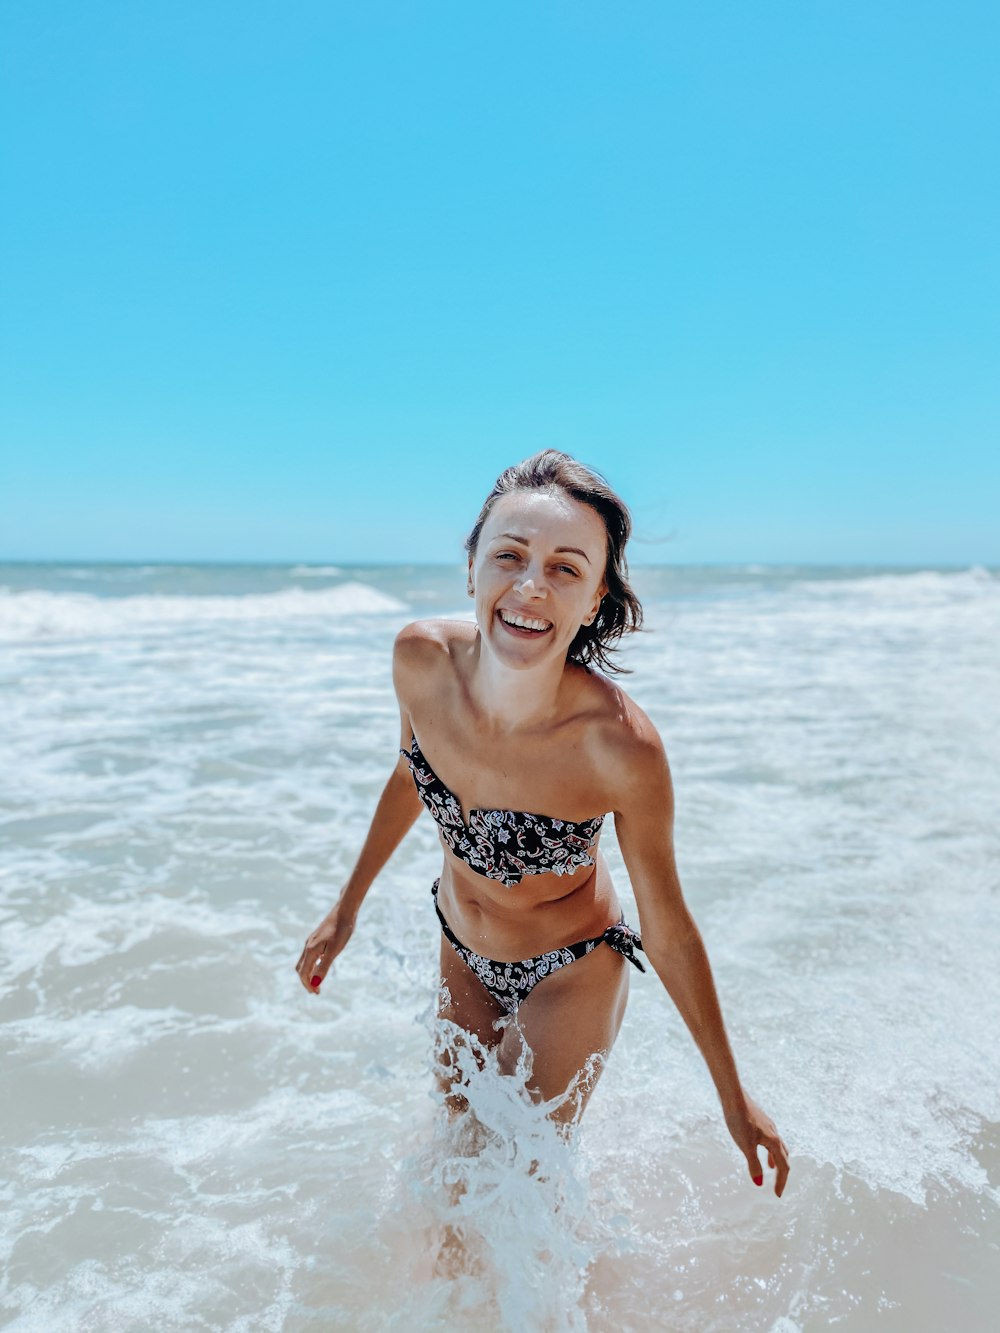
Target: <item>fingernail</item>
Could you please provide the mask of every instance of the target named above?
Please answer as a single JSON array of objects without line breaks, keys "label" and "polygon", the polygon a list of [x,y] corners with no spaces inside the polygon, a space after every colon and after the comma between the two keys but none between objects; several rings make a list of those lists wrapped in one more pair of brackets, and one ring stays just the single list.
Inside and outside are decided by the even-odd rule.
[{"label": "fingernail", "polygon": [[321,982],[322,978],[319,976],[313,976],[311,980],[311,984],[313,988],[318,988]]},{"label": "fingernail", "polygon": [[754,1183],[759,1186],[763,1184],[763,1179],[762,1175],[753,1177]]}]

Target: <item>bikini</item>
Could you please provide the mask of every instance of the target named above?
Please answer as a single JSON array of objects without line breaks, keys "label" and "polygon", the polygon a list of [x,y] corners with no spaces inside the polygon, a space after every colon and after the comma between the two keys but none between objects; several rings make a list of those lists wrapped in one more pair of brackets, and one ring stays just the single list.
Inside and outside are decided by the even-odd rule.
[{"label": "bikini", "polygon": [[[524,875],[545,873],[566,874],[596,863],[591,855],[605,816],[574,822],[529,813],[495,809],[472,809],[467,825],[458,799],[434,772],[413,736],[411,750],[399,750],[408,763],[420,798],[440,828],[442,838],[451,851],[474,870],[511,888],[519,884]],[[513,963],[489,959],[464,946],[454,934],[437,905],[439,879],[432,885],[432,896],[443,934],[501,1007],[512,1015],[541,979],[585,956],[604,941],[644,973],[645,969],[633,950],[643,948],[638,933],[625,923],[624,915],[599,936]]]}]

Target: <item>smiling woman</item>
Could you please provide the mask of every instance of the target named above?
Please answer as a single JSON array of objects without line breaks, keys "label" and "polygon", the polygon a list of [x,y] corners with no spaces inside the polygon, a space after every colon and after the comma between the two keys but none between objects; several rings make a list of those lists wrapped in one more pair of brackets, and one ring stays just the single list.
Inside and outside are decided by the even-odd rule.
[{"label": "smiling woman", "polygon": [[[552,557],[571,557],[554,565],[567,578],[579,580],[587,571],[601,571],[601,600],[596,614],[581,622],[567,653],[567,659],[585,665],[594,663],[610,673],[622,670],[611,658],[611,650],[623,635],[642,626],[642,608],[628,581],[625,548],[632,526],[627,507],[600,476],[566,455],[549,449],[502,472],[487,498],[465,545],[470,559],[469,591],[472,595],[471,565],[481,541],[483,530],[499,498],[519,492],[559,494],[575,504],[593,536],[595,516],[603,524],[589,551],[579,544],[554,547]],[[516,561],[528,552],[529,542],[523,534],[514,531],[498,533],[499,548],[495,554],[498,560]],[[510,544],[511,550],[503,551],[504,541]]]},{"label": "smiling woman", "polygon": [[[763,1182],[757,1147],[765,1146],[779,1196],[789,1173],[787,1151],[772,1122],[740,1084],[701,936],[684,902],[673,851],[673,792],[664,744],[647,716],[606,673],[621,670],[610,657],[621,638],[641,625],[642,609],[628,582],[625,548],[631,527],[628,509],[602,478],[566,455],[549,449],[501,473],[467,538],[469,594],[475,598],[476,625],[446,620],[414,622],[400,632],[395,645],[394,678],[400,709],[400,751],[375,812],[364,847],[335,907],[307,940],[296,967],[302,984],[314,994],[353,932],[361,903],[376,876],[424,807],[439,826],[444,864],[431,892],[441,927],[439,1015],[452,1043],[442,1059],[441,1084],[452,1114],[464,1113],[460,1044],[465,1033],[497,1054],[500,1069],[509,1074],[530,1054],[530,1094],[552,1105],[548,1115],[567,1132],[582,1114],[622,1024],[631,964],[645,972],[636,952],[643,950],[679,1010],[709,1067],[728,1127],[757,1185]],[[641,936],[625,921],[599,840],[606,813],[611,812],[639,911]]]}]

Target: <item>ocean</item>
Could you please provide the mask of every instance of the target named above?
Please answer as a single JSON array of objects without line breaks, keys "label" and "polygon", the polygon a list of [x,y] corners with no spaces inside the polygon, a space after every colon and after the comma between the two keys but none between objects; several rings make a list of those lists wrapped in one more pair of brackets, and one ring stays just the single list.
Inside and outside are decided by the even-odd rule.
[{"label": "ocean", "polygon": [[[471,616],[460,567],[7,564],[0,566],[0,1024],[4,1077],[0,1317],[11,1330],[676,1330],[689,1333],[992,1330],[1000,1296],[1000,570],[766,566],[637,569],[648,629],[625,646],[626,686],[662,731],[675,782],[677,866],[708,951],[741,1078],[789,1144],[793,1169],[783,1198],[751,1184],[695,1045],[656,975],[634,973],[623,1030],[574,1142],[565,1145],[513,1080],[485,1067],[469,1089],[476,1120],[444,1126],[431,1075],[438,927],[428,890],[442,860],[434,825],[423,815],[368,895],[355,934],[317,999],[303,992],[293,969],[304,939],[332,904],[358,851],[399,740],[389,661],[395,631],[418,616]],[[628,919],[636,912],[609,818],[603,840]],[[452,1269],[436,1256],[449,1225],[465,1245]]]}]

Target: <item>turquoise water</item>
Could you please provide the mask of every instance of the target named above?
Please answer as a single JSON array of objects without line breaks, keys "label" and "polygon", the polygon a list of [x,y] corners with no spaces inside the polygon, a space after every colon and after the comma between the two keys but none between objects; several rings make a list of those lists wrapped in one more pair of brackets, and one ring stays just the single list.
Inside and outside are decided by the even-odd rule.
[{"label": "turquoise water", "polygon": [[[304,937],[330,905],[359,847],[398,738],[388,659],[395,630],[418,615],[470,615],[460,568],[92,565],[0,565],[0,1029],[6,1077],[0,1119],[6,1174],[0,1309],[13,1329],[731,1329],[987,1329],[1000,1299],[1000,1062],[996,1040],[1000,906],[1000,575],[997,571],[743,567],[636,571],[649,631],[629,643],[627,686],[662,730],[674,774],[680,877],[705,939],[743,1081],[774,1117],[794,1157],[784,1198],[750,1186],[692,1039],[655,976],[636,976],[621,1037],[573,1147],[563,1148],[508,1083],[486,1070],[472,1089],[480,1136],[451,1138],[439,1124],[430,1073],[437,928],[428,892],[441,858],[432,824],[422,818],[372,890],[351,943],[318,1002],[303,993],[292,970]],[[456,1177],[464,1184],[465,1269],[443,1277],[433,1263]],[[627,915],[635,911],[609,819],[604,841]]]}]

